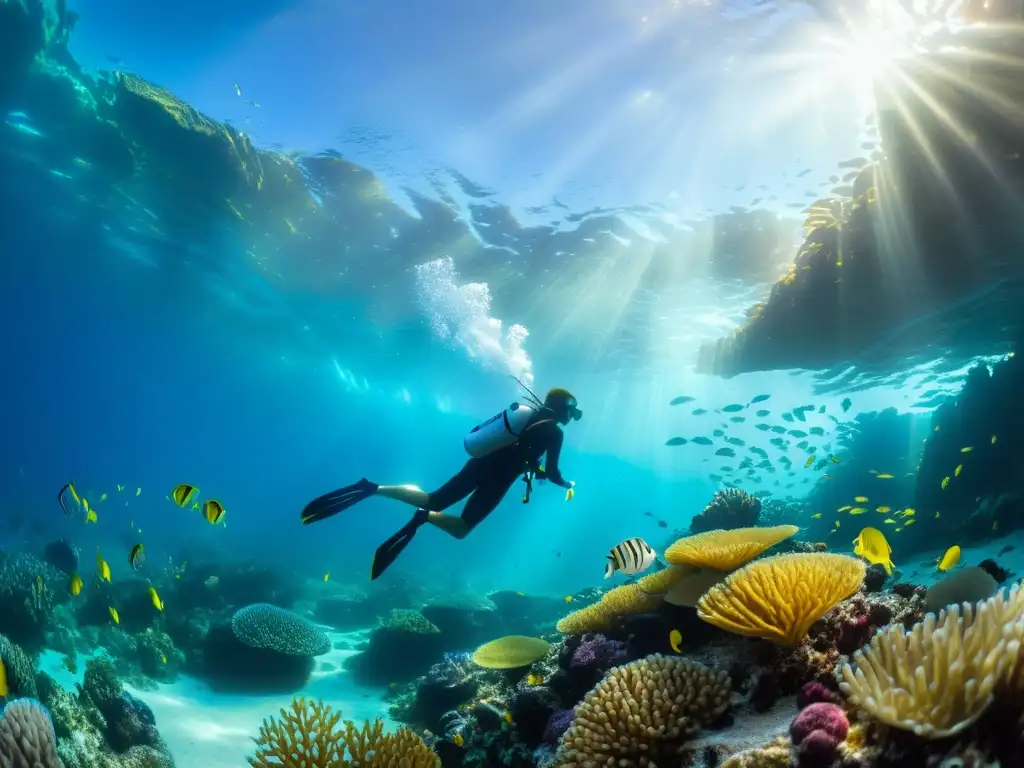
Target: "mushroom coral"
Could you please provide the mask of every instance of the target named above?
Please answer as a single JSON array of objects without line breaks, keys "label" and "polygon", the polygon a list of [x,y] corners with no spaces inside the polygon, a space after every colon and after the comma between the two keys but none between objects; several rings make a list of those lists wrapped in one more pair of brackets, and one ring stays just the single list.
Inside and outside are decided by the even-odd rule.
[{"label": "mushroom coral", "polygon": [[701,619],[722,629],[742,635],[764,638],[785,645],[796,645],[805,637],[813,623],[860,587],[867,568],[862,561],[845,555],[822,553],[799,553],[774,556],[753,562],[727,577],[725,581],[711,588],[698,602],[697,611]]}]

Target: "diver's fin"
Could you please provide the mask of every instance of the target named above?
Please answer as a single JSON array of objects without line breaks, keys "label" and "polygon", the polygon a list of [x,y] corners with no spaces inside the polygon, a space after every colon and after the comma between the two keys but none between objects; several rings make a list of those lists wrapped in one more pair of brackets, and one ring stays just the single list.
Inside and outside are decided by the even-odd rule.
[{"label": "diver's fin", "polygon": [[308,503],[302,512],[301,519],[303,524],[308,524],[328,518],[376,494],[379,486],[363,478],[356,483],[346,487],[332,491],[321,496]]},{"label": "diver's fin", "polygon": [[371,580],[375,580],[384,573],[387,568],[392,564],[411,541],[419,528],[426,523],[429,516],[429,511],[425,509],[418,509],[411,521],[385,542],[376,550],[371,569]]}]

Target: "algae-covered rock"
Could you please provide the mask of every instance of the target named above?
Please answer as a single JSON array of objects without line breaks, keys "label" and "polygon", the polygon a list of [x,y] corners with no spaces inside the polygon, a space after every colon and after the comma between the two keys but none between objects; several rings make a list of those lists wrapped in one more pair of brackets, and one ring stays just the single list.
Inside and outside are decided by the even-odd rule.
[{"label": "algae-covered rock", "polygon": [[433,663],[439,662],[445,649],[443,636],[438,628],[417,611],[396,609],[371,632],[368,645],[364,651],[345,660],[345,666],[357,680],[366,684],[379,685],[399,681],[408,681],[426,672]]}]

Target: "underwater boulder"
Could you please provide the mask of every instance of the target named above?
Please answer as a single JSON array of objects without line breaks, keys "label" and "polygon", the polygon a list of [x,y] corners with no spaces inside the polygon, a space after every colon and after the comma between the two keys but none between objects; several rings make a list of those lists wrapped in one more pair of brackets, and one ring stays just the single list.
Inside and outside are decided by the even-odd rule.
[{"label": "underwater boulder", "polygon": [[346,659],[344,665],[359,683],[371,685],[385,685],[391,682],[406,682],[424,674],[434,664],[441,661],[444,653],[443,636],[438,628],[417,611],[395,609],[371,633],[365,650]]},{"label": "underwater boulder", "polygon": [[358,597],[350,595],[336,595],[318,599],[315,605],[313,614],[317,621],[330,626],[339,631],[347,631],[371,627],[378,623],[380,608],[375,602],[364,597]]},{"label": "underwater boulder", "polygon": [[62,538],[46,544],[43,553],[43,559],[65,574],[69,576],[79,568],[79,554],[77,549]]},{"label": "underwater boulder", "polygon": [[237,610],[229,622],[213,626],[205,637],[200,674],[214,689],[253,692],[293,692],[305,685],[314,667],[314,658],[331,650],[330,639],[318,626],[292,612],[269,604],[259,603]]},{"label": "underwater boulder", "polygon": [[433,602],[424,606],[420,610],[422,616],[437,627],[442,636],[440,641],[445,650],[456,650],[477,645],[501,633],[500,617],[492,605],[466,599],[449,598],[445,600]]}]

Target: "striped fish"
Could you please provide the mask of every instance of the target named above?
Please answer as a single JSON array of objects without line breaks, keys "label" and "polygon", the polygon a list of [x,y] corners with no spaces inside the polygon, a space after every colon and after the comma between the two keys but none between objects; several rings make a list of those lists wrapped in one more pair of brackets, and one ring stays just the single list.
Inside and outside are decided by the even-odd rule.
[{"label": "striped fish", "polygon": [[656,552],[641,538],[637,537],[625,540],[611,549],[607,557],[608,561],[605,572],[605,578],[609,578],[615,571],[620,571],[626,574],[636,574],[644,571],[652,565],[656,558]]}]

